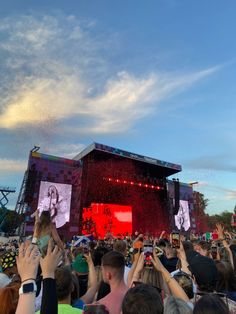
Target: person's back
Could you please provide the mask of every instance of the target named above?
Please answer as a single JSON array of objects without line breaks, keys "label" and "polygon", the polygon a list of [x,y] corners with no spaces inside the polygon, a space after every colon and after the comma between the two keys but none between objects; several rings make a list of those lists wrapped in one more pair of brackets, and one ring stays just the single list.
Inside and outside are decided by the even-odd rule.
[{"label": "person's back", "polygon": [[120,314],[121,308],[122,303],[124,296],[128,289],[124,282],[124,274],[125,260],[122,254],[118,252],[113,251],[104,255],[102,259],[102,270],[103,280],[110,285],[111,291],[108,295],[98,301],[100,304],[104,304],[108,309],[110,314]]}]

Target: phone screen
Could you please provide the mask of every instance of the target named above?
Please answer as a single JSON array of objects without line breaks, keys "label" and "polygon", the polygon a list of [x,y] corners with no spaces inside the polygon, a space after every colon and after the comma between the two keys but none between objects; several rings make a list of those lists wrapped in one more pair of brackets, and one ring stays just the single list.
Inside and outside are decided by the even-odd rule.
[{"label": "phone screen", "polygon": [[180,246],[180,234],[178,233],[172,233],[171,235],[172,243],[172,247],[175,248],[179,248]]},{"label": "phone screen", "polygon": [[160,248],[156,246],[155,248],[156,252],[156,254],[158,257],[162,255],[163,255],[164,251]]},{"label": "phone screen", "polygon": [[83,312],[84,314],[95,313],[99,313],[106,309],[105,306],[106,305],[100,304],[86,304],[85,306],[84,304]]},{"label": "phone screen", "polygon": [[150,245],[144,245],[143,250],[144,255],[145,257],[144,262],[144,266],[146,267],[150,267],[152,266],[151,257],[153,257],[153,247]]}]

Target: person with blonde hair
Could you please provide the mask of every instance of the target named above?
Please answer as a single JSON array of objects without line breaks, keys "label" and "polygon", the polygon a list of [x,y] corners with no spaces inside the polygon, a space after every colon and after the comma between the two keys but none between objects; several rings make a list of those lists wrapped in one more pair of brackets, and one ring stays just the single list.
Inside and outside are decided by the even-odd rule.
[{"label": "person with blonde hair", "polygon": [[35,221],[34,232],[33,236],[32,243],[38,245],[38,247],[43,257],[44,256],[46,255],[48,243],[51,237],[61,250],[64,248],[64,244],[60,238],[60,236],[59,236],[55,225],[52,221],[51,216],[49,211],[43,211],[39,218],[39,214],[38,209],[35,213]]}]

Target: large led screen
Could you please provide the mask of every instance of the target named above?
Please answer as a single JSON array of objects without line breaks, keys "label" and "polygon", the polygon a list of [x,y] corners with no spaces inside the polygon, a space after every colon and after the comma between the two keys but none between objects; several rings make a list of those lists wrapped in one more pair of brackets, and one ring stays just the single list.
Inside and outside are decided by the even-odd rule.
[{"label": "large led screen", "polygon": [[180,200],[180,205],[179,210],[177,215],[175,215],[175,223],[176,227],[180,230],[184,230],[187,231],[190,227],[190,223],[189,208],[188,201],[182,200]]},{"label": "large led screen", "polygon": [[45,181],[41,181],[40,184],[39,196],[38,201],[38,205],[39,215],[41,215],[42,211],[50,211],[52,220],[55,224],[58,229],[67,223],[65,222],[69,222],[70,218],[71,195],[72,193],[72,185],[68,184],[64,184]]},{"label": "large led screen", "polygon": [[114,204],[110,204],[92,203],[90,207],[83,209],[83,228],[82,233],[85,234],[91,233],[98,237],[104,238],[108,235],[116,236],[123,235],[127,233],[132,233],[132,206],[126,206]]}]

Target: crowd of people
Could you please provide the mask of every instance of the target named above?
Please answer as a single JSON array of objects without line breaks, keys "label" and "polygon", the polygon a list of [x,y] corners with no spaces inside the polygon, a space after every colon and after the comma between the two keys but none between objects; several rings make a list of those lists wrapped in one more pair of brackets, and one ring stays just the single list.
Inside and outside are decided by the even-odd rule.
[{"label": "crowd of people", "polygon": [[110,236],[105,239],[86,239],[78,244],[74,240],[64,243],[60,238],[48,212],[42,212],[41,217],[36,211],[35,218],[35,225],[33,235],[21,242],[14,240],[0,245],[0,314],[30,314],[34,313],[51,314],[97,313],[102,314],[191,314],[221,314],[236,313],[236,277],[235,273],[236,255],[236,241],[233,234],[226,232],[221,224],[216,225],[217,240],[207,240],[194,236],[189,239],[181,235],[178,243],[172,236],[160,231],[159,238],[138,234],[116,238]]}]

